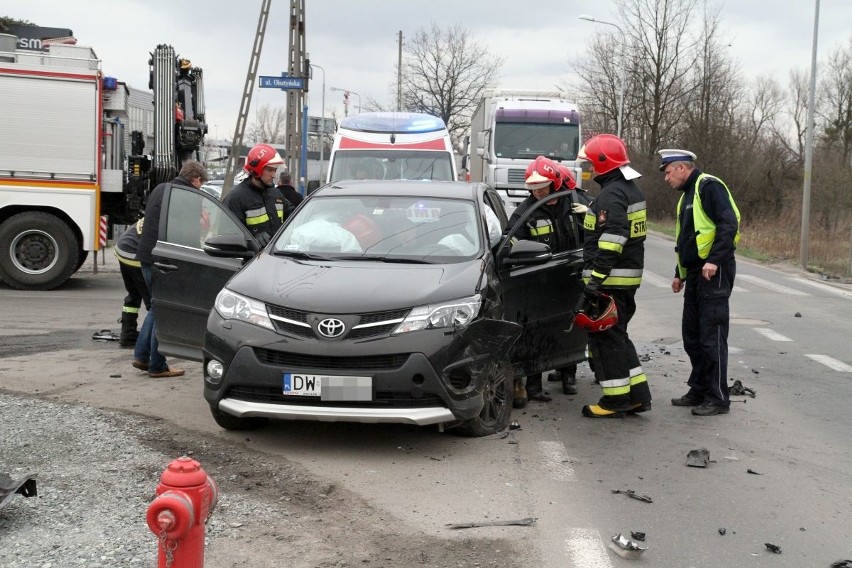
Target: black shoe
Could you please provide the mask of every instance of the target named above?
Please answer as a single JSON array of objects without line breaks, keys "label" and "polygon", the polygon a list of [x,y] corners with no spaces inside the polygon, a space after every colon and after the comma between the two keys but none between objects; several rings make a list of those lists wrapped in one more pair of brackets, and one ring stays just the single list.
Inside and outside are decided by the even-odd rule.
[{"label": "black shoe", "polygon": [[568,370],[564,369],[560,371],[563,393],[567,395],[575,395],[579,393],[576,386],[576,376],[575,372],[573,373]]},{"label": "black shoe", "polygon": [[702,404],[692,409],[692,414],[698,416],[711,416],[721,414],[727,414],[730,410],[728,406],[724,406],[709,404]]},{"label": "black shoe", "polygon": [[694,396],[688,394],[679,398],[675,398],[671,399],[671,404],[675,406],[698,406],[703,403],[703,399],[698,398]]}]

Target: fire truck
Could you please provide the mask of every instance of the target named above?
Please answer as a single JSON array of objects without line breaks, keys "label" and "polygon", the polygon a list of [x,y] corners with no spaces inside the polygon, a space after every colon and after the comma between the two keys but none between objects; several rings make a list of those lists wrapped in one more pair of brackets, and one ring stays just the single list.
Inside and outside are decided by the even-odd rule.
[{"label": "fire truck", "polygon": [[205,132],[202,71],[176,55],[173,47],[161,44],[149,55],[149,92],[138,90],[103,73],[100,61],[91,47],[72,45],[49,45],[46,51],[16,50],[16,37],[0,34],[0,113],[3,125],[0,140],[0,279],[16,289],[49,290],[61,285],[82,266],[89,253],[104,247],[113,226],[132,224],[143,213],[146,197],[156,184],[173,178],[185,160],[198,156]]}]

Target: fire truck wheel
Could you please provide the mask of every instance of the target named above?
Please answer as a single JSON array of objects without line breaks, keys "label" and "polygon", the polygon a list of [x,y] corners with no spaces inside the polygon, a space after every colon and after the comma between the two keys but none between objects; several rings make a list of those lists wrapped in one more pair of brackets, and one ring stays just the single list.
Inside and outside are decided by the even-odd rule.
[{"label": "fire truck wheel", "polygon": [[43,212],[24,212],[11,217],[0,225],[0,270],[8,284],[17,289],[42,290],[53,289],[66,281],[77,267],[81,248],[77,238],[71,228],[61,219],[51,214]]}]

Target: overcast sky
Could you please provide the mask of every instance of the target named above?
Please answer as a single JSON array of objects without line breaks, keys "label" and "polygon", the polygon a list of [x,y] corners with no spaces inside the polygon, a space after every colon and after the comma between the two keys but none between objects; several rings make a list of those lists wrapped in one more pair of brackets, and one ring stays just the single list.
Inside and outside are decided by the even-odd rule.
[{"label": "overcast sky", "polygon": [[[325,68],[325,115],[343,116],[342,93],[330,91],[332,86],[358,93],[365,104],[369,96],[390,107],[395,96],[398,31],[406,37],[436,21],[441,27],[459,23],[492,52],[506,58],[500,74],[502,87],[549,90],[572,79],[571,61],[584,56],[584,44],[593,34],[613,31],[611,27],[579,20],[580,13],[628,27],[632,24],[619,18],[612,1],[540,0],[525,3],[514,0],[306,0],[306,46],[312,62]],[[44,27],[71,28],[80,45],[92,45],[106,73],[144,90],[148,83],[148,55],[158,44],[167,43],[204,70],[209,134],[225,139],[232,136],[258,21],[261,0],[27,0],[3,5],[0,15],[28,20]],[[815,4],[813,0],[707,0],[721,8],[722,29],[745,79],[767,73],[786,85],[790,69],[810,70]],[[273,0],[259,67],[260,75],[278,75],[287,68],[289,0]],[[818,57],[822,60],[831,50],[847,45],[852,35],[852,0],[821,0]],[[278,89],[256,89],[252,102],[250,123],[259,104],[285,105],[286,94]],[[316,70],[309,94],[310,115],[321,114],[323,73]],[[351,96],[355,108],[359,97]]]}]

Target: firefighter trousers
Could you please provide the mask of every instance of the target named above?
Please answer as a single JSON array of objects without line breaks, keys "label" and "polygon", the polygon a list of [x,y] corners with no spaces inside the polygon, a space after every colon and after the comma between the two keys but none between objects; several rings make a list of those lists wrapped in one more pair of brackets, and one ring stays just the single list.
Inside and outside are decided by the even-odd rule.
[{"label": "firefighter trousers", "polygon": [[690,360],[692,369],[687,383],[690,388],[688,396],[703,399],[703,403],[729,407],[729,396],[727,380],[729,319],[729,299],[734,283],[736,267],[735,259],[726,262],[719,264],[716,274],[709,280],[703,280],[701,267],[689,269],[686,278],[684,294],[684,306],[682,320],[682,333],[684,348]]}]

